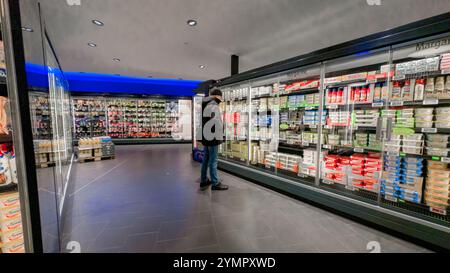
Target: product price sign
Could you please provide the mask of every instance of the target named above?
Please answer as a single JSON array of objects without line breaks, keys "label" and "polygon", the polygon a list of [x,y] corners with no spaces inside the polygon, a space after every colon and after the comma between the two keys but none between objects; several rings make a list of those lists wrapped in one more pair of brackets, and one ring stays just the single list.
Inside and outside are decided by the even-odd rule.
[{"label": "product price sign", "polygon": [[357,153],[364,153],[364,149],[362,148],[354,148],[354,152]]},{"label": "product price sign", "polygon": [[304,147],[308,147],[310,145],[309,142],[303,141],[302,142],[302,146]]},{"label": "product price sign", "polygon": [[324,179],[322,182],[325,184],[329,185],[333,185],[334,183],[334,181]]},{"label": "product price sign", "polygon": [[382,102],[375,102],[377,103],[372,103],[372,107],[376,108],[381,107],[385,106],[384,105],[384,103]]},{"label": "product price sign", "polygon": [[394,197],[390,196],[385,196],[384,198],[389,201],[391,201],[397,203],[398,201],[398,199]]},{"label": "product price sign", "polygon": [[316,108],[312,106],[307,106],[309,107],[305,107],[305,110],[313,110]]},{"label": "product price sign", "polygon": [[346,188],[346,189],[350,191],[355,191],[355,187],[350,185],[348,185],[344,187]]},{"label": "product price sign", "polygon": [[370,84],[377,83],[377,79],[368,79],[366,82],[366,84]]},{"label": "product price sign", "polygon": [[444,69],[446,70],[442,70],[441,73],[444,75],[450,74],[450,69]]},{"label": "product price sign", "polygon": [[313,129],[317,129],[318,126],[316,125],[309,125],[309,128]]},{"label": "product price sign", "polygon": [[324,128],[327,129],[333,129],[333,126],[331,125],[325,125]]},{"label": "product price sign", "polygon": [[330,109],[338,109],[338,105],[334,104],[335,105],[327,105],[327,107],[325,108]]},{"label": "product price sign", "polygon": [[391,151],[386,153],[388,154],[386,155],[391,156],[398,156],[401,154],[398,152],[393,152]]},{"label": "product price sign", "polygon": [[306,178],[308,176],[306,174],[300,173],[297,175],[302,178]]},{"label": "product price sign", "polygon": [[445,163],[450,163],[450,158],[448,157],[443,157],[442,156],[441,161]]},{"label": "product price sign", "polygon": [[438,207],[430,207],[430,212],[446,216],[447,214],[447,213],[446,209]]},{"label": "product price sign", "polygon": [[330,145],[323,145],[322,147],[325,149],[332,149],[332,146]]},{"label": "product price sign", "polygon": [[437,105],[439,104],[439,100],[437,99],[426,99],[424,100],[423,101],[423,105]]},{"label": "product price sign", "polygon": [[402,101],[393,101],[389,104],[393,107],[399,107],[404,105],[404,102]]},{"label": "product price sign", "polygon": [[397,81],[404,80],[406,79],[406,75],[397,75],[399,76],[395,76],[391,79],[393,79],[393,81]]},{"label": "product price sign", "polygon": [[424,133],[437,133],[437,128],[422,128],[421,132]]}]

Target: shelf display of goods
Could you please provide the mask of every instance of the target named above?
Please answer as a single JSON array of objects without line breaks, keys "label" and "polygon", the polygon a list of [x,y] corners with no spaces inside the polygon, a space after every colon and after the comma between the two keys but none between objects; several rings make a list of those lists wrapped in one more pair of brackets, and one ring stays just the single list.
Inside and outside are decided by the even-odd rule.
[{"label": "shelf display of goods", "polygon": [[75,125],[75,137],[78,139],[84,137],[89,137],[98,136],[104,134],[106,130],[106,108],[104,102],[100,100],[82,99],[74,99],[73,102]]},{"label": "shelf display of goods", "polygon": [[123,121],[124,115],[121,101],[117,99],[113,99],[115,100],[108,100],[107,104],[108,114],[108,135],[112,137],[113,138],[123,138],[124,136],[123,134],[124,130]]},{"label": "shelf display of goods", "polygon": [[30,103],[32,123],[33,135],[33,139],[52,139],[52,126],[50,108],[49,101],[47,93],[30,92]]},{"label": "shelf display of goods", "polygon": [[18,192],[0,192],[0,253],[21,253],[25,252],[24,243],[23,231],[20,206],[20,200]]}]

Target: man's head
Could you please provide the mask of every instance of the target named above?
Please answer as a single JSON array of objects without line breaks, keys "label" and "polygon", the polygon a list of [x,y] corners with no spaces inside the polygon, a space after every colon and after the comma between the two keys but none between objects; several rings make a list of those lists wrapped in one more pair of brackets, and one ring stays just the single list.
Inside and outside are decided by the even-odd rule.
[{"label": "man's head", "polygon": [[210,92],[210,96],[215,98],[221,101],[223,100],[222,97],[222,93],[220,89],[214,88],[216,89],[211,90]]}]

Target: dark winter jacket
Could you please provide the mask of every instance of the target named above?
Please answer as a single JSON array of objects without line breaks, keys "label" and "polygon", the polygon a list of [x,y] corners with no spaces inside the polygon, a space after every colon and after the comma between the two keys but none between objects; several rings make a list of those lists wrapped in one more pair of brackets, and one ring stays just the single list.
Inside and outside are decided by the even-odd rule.
[{"label": "dark winter jacket", "polygon": [[216,146],[221,144],[224,140],[224,131],[222,119],[222,116],[219,105],[220,101],[215,98],[211,97],[205,97],[202,102],[202,141],[201,141],[204,146]]}]

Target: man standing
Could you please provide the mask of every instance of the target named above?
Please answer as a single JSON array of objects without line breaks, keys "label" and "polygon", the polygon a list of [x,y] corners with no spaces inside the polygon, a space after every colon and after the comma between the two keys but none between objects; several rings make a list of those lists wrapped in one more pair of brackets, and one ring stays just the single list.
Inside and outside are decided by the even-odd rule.
[{"label": "man standing", "polygon": [[[222,184],[219,180],[217,172],[218,152],[219,145],[223,143],[224,137],[223,128],[223,124],[219,105],[222,100],[222,92],[218,89],[214,89],[210,91],[210,96],[203,99],[202,104],[202,143],[204,147],[204,156],[201,171],[201,181],[200,186],[201,190],[206,190],[210,184],[212,186],[212,190],[227,190],[228,186]],[[207,173],[208,167],[210,170],[210,179],[207,178]]]}]

